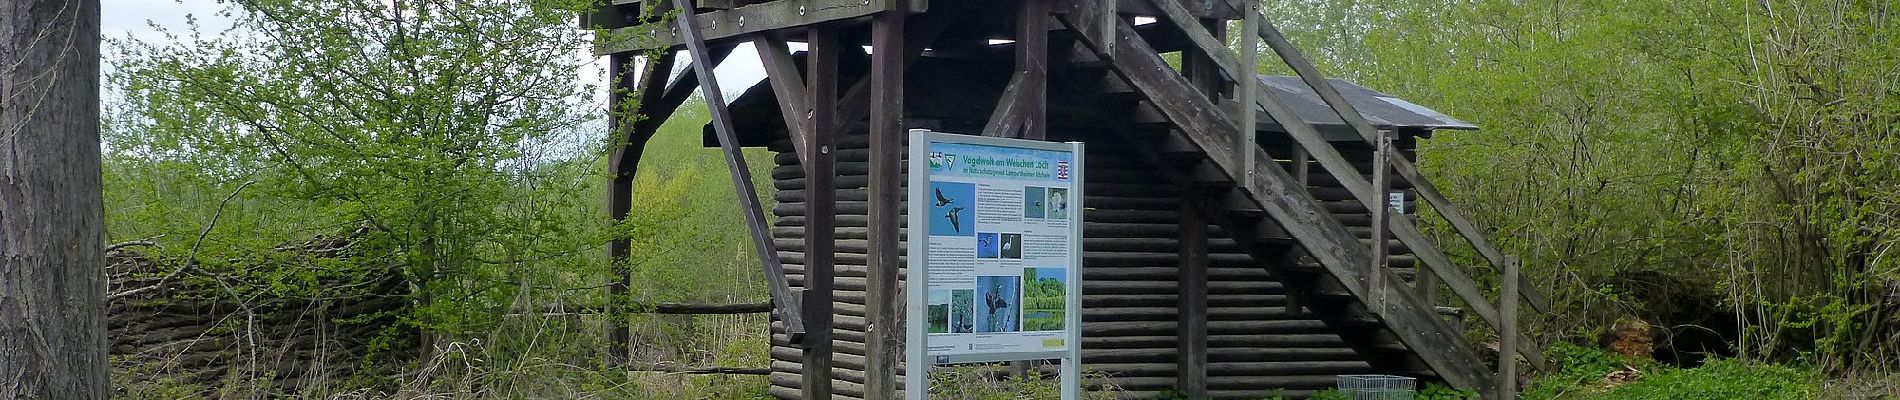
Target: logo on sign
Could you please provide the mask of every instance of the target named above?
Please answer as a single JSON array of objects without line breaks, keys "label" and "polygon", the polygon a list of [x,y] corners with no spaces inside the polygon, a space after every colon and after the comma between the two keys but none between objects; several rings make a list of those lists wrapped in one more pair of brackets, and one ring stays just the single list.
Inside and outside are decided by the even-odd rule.
[{"label": "logo on sign", "polygon": [[929,166],[932,171],[946,170],[952,168],[956,162],[957,156],[953,154],[946,154],[942,152],[931,152],[929,156]]},{"label": "logo on sign", "polygon": [[1068,180],[1070,175],[1070,164],[1066,161],[1058,161],[1056,165],[1056,175],[1058,180]]}]

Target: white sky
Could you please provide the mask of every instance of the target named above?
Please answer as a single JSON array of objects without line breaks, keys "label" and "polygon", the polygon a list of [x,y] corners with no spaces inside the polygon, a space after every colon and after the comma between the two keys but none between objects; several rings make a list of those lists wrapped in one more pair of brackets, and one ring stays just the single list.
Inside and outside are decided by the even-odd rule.
[{"label": "white sky", "polygon": [[[124,39],[129,37],[150,42],[166,40],[151,25],[160,26],[176,34],[183,34],[187,29],[186,20],[194,17],[207,36],[215,35],[231,25],[232,19],[217,15],[228,6],[217,0],[102,0],[102,33],[106,39]],[[733,54],[714,71],[729,102],[738,94],[764,78],[763,67],[752,46],[737,46]],[[607,91],[600,84],[605,80],[605,57],[594,60],[583,70],[576,72],[583,81],[603,88],[594,99],[603,103]],[[683,68],[690,57],[681,54],[676,68]],[[574,56],[580,58],[591,58],[587,51],[581,51]],[[803,50],[796,43],[793,50]]]}]

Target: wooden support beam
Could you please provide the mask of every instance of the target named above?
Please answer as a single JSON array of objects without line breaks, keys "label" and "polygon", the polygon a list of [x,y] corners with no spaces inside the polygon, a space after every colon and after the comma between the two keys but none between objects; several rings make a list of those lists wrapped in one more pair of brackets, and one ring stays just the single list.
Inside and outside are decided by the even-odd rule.
[{"label": "wooden support beam", "polygon": [[[896,361],[905,333],[897,318],[903,309],[897,302],[902,296],[898,289],[901,264],[900,243],[904,192],[903,159],[905,134],[903,123],[905,68],[925,43],[906,43],[906,11],[900,10],[879,14],[874,18],[872,30],[872,63],[869,84],[869,111],[872,118],[869,131],[870,166],[868,232],[869,239],[866,298],[866,398],[896,399],[898,382]],[[927,34],[932,38],[949,24],[943,20],[934,30]],[[912,373],[920,373],[926,366],[910,365]]]},{"label": "wooden support beam", "polygon": [[1177,372],[1175,388],[1189,399],[1205,399],[1208,395],[1207,379],[1208,345],[1207,327],[1208,321],[1208,223],[1195,191],[1188,187],[1183,192],[1179,215],[1179,257],[1177,310],[1178,322],[1176,335],[1179,341],[1176,363]]},{"label": "wooden support beam", "polygon": [[[739,145],[729,110],[713,71],[713,65],[705,62],[694,62],[693,67],[702,80],[701,93],[711,111],[715,133],[725,157],[733,185],[753,241],[755,251],[760,258],[777,311],[774,315],[786,323],[787,335],[802,338],[805,328],[803,317],[799,311],[801,307],[791,289],[769,231],[763,209]],[[681,13],[678,19],[684,29],[689,55],[695,60],[708,60],[712,58],[704,41],[698,37],[697,23],[690,14]],[[691,8],[690,0],[674,0],[676,7]]]},{"label": "wooden support beam", "polygon": [[1506,256],[1500,306],[1505,325],[1500,330],[1500,340],[1498,384],[1501,399],[1513,400],[1517,399],[1518,370],[1516,353],[1519,346],[1518,322],[1520,285],[1519,281],[1521,265],[1515,256]]},{"label": "wooden support beam", "polygon": [[[1367,143],[1376,145],[1377,130],[1321,75],[1317,69],[1297,48],[1290,44],[1272,23],[1263,19],[1256,33],[1290,67],[1349,125],[1353,127]],[[1392,160],[1394,169],[1409,182],[1413,184],[1414,188],[1433,208],[1436,212],[1447,219],[1459,233],[1467,239],[1480,254],[1495,267],[1502,269],[1504,260],[1502,252],[1484,236],[1456,205],[1443,197],[1433,183],[1424,177],[1410,160],[1401,157]],[[1548,300],[1529,281],[1520,281],[1524,288],[1522,292],[1534,309],[1540,312],[1550,312]],[[1421,244],[1406,243],[1416,249]]]},{"label": "wooden support beam", "polygon": [[1021,0],[1019,10],[1016,49],[1016,66],[1022,79],[1016,93],[1026,106],[1020,118],[1020,128],[1013,137],[1040,140],[1046,138],[1047,116],[1046,118],[1049,45],[1050,41],[1048,24],[1052,0]]},{"label": "wooden support beam", "polygon": [[[1371,253],[1374,259],[1369,267],[1373,270],[1369,274],[1371,288],[1369,292],[1383,294],[1383,286],[1388,284],[1383,278],[1389,255],[1388,245],[1390,208],[1385,205],[1383,193],[1390,193],[1389,170],[1387,159],[1392,157],[1392,145],[1390,137],[1381,131],[1375,153],[1373,175],[1373,186],[1380,194],[1381,203],[1364,205],[1371,210]],[[1384,314],[1386,298],[1374,298],[1368,308],[1379,314]]]},{"label": "wooden support beam", "polygon": [[[1237,91],[1240,109],[1239,124],[1241,128],[1240,141],[1250,148],[1257,145],[1257,122],[1256,103],[1257,91],[1251,88],[1259,84],[1255,78],[1257,74],[1259,50],[1256,35],[1244,34],[1256,30],[1262,18],[1258,11],[1260,0],[1248,0],[1242,6],[1243,20],[1238,42],[1241,55],[1239,66],[1242,70],[1236,72],[1242,74],[1236,78],[1236,84],[1242,86]],[[1251,167],[1255,164],[1254,151],[1242,151],[1242,165]],[[1258,171],[1249,170],[1245,172],[1250,175]]]},{"label": "wooden support beam", "polygon": [[[1231,171],[1232,158],[1223,161],[1219,154],[1233,154],[1232,139],[1238,128],[1208,98],[1191,92],[1190,85],[1170,70],[1129,24],[1118,23],[1115,30],[1119,36],[1113,58],[1114,70],[1164,112],[1182,134],[1201,146],[1209,158]],[[1249,177],[1262,192],[1246,193],[1301,246],[1308,250],[1333,276],[1344,281],[1357,281],[1372,258],[1360,242],[1302,187],[1275,164],[1258,168],[1261,172]],[[1384,319],[1385,326],[1434,370],[1455,387],[1471,388],[1487,395],[1495,394],[1491,372],[1472,360],[1476,354],[1454,337],[1442,333],[1452,330],[1448,324],[1422,305],[1413,292],[1389,293],[1394,311]],[[1063,22],[1078,32],[1092,47],[1101,42],[1092,33],[1101,31],[1093,2],[1067,2]],[[1343,285],[1359,299],[1371,298],[1362,285]],[[1258,162],[1266,163],[1273,158],[1259,157]]]},{"label": "wooden support beam", "polygon": [[[682,104],[688,100],[698,87],[699,81],[696,69],[689,66],[671,84],[667,84],[666,89],[656,102],[643,96],[638,118],[633,122],[632,132],[656,132]],[[621,146],[610,157],[610,164],[618,168],[624,168],[627,162],[637,160],[627,156],[628,152],[636,152],[640,149]],[[712,47],[709,61],[694,60],[694,62],[704,62],[714,65],[720,64],[733,50],[733,46]],[[668,52],[661,56],[670,59],[675,58],[672,52]],[[674,64],[669,60],[668,67]]]},{"label": "wooden support beam", "polygon": [[783,36],[775,32],[763,34],[753,41],[756,51],[759,55],[767,75],[767,80],[773,90],[784,123],[793,144],[795,153],[803,163],[809,161],[811,156],[808,147],[813,134],[812,115],[814,110],[804,79],[800,77],[799,72],[787,43]]},{"label": "wooden support beam", "polygon": [[833,309],[835,224],[835,131],[833,122],[838,82],[837,70],[842,46],[836,28],[825,23],[812,27],[808,34],[809,50],[807,61],[808,118],[798,123],[804,135],[806,153],[804,166],[807,188],[804,248],[806,269],[803,312],[806,316],[806,337],[803,357],[801,393],[808,399],[826,399],[832,395],[832,368],[833,344],[831,332],[835,313]]},{"label": "wooden support beam", "polygon": [[1040,139],[1046,136],[1046,115],[1049,44],[1048,30],[1049,0],[1026,0],[1019,2],[1015,48],[1015,71],[1002,93],[982,133],[984,136]]},{"label": "wooden support beam", "polygon": [[[924,15],[918,23],[909,25],[898,35],[907,38],[904,42],[901,65],[892,66],[899,69],[907,68],[917,60],[928,45],[959,20],[962,14],[957,8]],[[839,105],[839,112],[837,119],[840,131],[848,131],[852,125],[864,120],[872,111],[872,97],[874,79],[859,79],[849,89],[845,90]],[[873,27],[873,40],[875,41],[877,25],[874,18]]]},{"label": "wooden support beam", "polygon": [[1103,30],[1097,33],[1097,37],[1101,38],[1102,42],[1098,44],[1099,55],[1106,57],[1112,55],[1116,46],[1116,36],[1113,28],[1120,17],[1119,0],[1098,0],[1100,9],[1097,16],[1096,24]]},{"label": "wooden support beam", "polygon": [[1224,28],[1211,32],[1202,24],[1202,20],[1193,16],[1181,3],[1171,0],[1153,0],[1152,2],[1163,15],[1161,19],[1167,21],[1185,33],[1192,46],[1208,57],[1230,81],[1239,82],[1253,77],[1252,69],[1242,68],[1229,52],[1223,41],[1216,37],[1217,34],[1224,34]]},{"label": "wooden support beam", "polygon": [[1027,100],[1018,94],[1024,84],[1027,74],[1019,71],[1013,75],[1011,79],[1006,85],[985,127],[981,132],[982,136],[999,137],[1014,137],[1022,130],[1024,109],[1028,107]]},{"label": "wooden support beam", "polygon": [[[890,10],[912,0],[874,0],[835,2],[823,2],[780,0],[700,13],[684,12],[680,14],[691,17],[696,36],[705,43],[736,41],[756,33],[807,28],[817,24],[855,19]],[[596,54],[609,54],[659,48],[675,49],[687,45],[686,20],[677,19],[666,23],[648,25],[611,28],[606,36],[610,40],[596,43]]]},{"label": "wooden support beam", "polygon": [[[637,81],[629,68],[634,59],[629,55],[610,56],[609,77],[614,93],[609,99],[608,123],[614,132],[625,132],[617,136],[619,143],[611,157],[610,164],[614,166],[614,173],[608,196],[609,215],[617,224],[626,221],[631,212],[633,184],[644,145],[655,131],[638,129],[637,124],[631,124],[645,108],[657,105],[647,99],[658,97],[670,71],[673,60],[671,53],[646,62]],[[631,282],[631,270],[627,260],[631,255],[631,238],[617,237],[610,242],[609,260],[614,277],[609,286],[610,298],[619,299],[627,295]],[[609,353],[615,363],[626,361],[630,348],[630,332],[625,323],[616,322],[610,336],[611,349]],[[633,96],[639,96],[638,108],[628,104],[626,100]]]},{"label": "wooden support beam", "polygon": [[[1308,155],[1302,147],[1294,146],[1292,160],[1294,168],[1293,176],[1301,187],[1309,187],[1310,183],[1310,160]],[[1288,313],[1293,314],[1298,314],[1302,312],[1302,306],[1301,301],[1298,296],[1288,296],[1286,303],[1286,308]]]}]

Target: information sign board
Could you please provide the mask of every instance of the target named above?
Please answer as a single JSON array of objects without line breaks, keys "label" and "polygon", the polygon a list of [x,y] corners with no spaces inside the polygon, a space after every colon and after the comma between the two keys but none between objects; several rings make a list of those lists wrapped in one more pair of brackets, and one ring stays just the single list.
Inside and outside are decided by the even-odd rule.
[{"label": "information sign board", "polygon": [[[907,315],[907,362],[911,367],[908,388],[924,388],[929,364],[1062,359],[1063,399],[1076,398],[1079,380],[1083,143],[1059,143],[950,134],[913,130],[910,137]],[[925,399],[925,390],[909,390],[909,399]]]}]

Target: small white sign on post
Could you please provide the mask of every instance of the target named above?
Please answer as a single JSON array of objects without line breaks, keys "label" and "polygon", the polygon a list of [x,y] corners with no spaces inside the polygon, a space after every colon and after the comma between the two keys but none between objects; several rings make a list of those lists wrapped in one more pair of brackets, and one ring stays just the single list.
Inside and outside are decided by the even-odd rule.
[{"label": "small white sign on post", "polygon": [[1080,398],[1080,345],[1083,143],[1060,143],[951,134],[912,130],[910,136],[906,362],[908,366],[906,398],[916,400],[927,399],[929,367],[936,364],[1061,359],[1062,399]]}]

